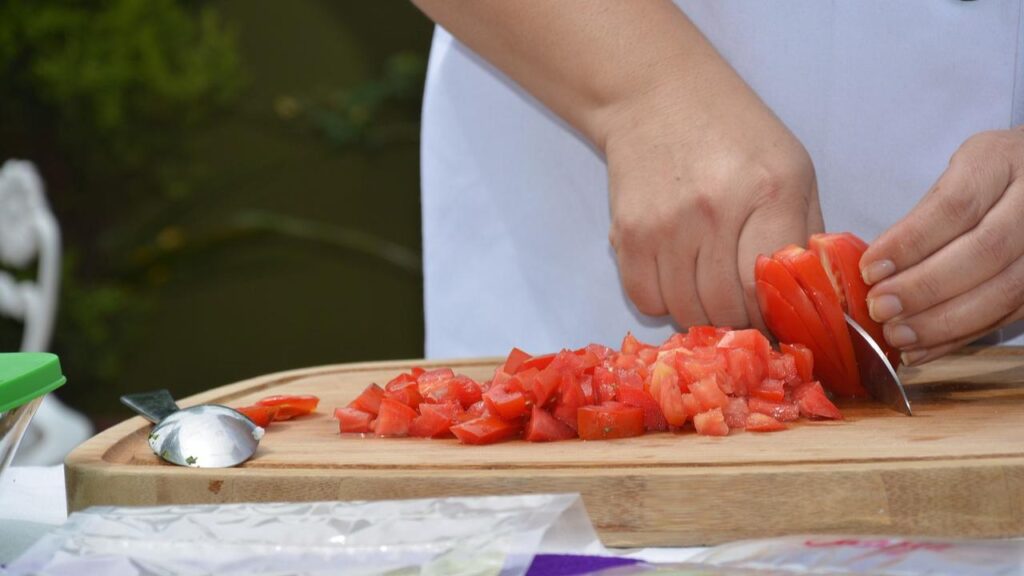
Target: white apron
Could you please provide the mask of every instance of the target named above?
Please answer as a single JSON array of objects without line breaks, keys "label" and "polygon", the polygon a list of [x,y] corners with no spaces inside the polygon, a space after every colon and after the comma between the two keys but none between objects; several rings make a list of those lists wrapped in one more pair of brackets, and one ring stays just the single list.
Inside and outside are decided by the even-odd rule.
[{"label": "white apron", "polygon": [[[422,192],[427,357],[457,357],[504,354],[514,345],[536,353],[595,342],[616,345],[628,329],[646,341],[660,341],[675,328],[667,318],[644,317],[631,304],[620,286],[615,259],[607,239],[610,220],[604,159],[540,103],[439,27],[433,42],[423,109]],[[1023,0],[861,0],[758,2],[740,0],[676,1],[732,65],[805,145],[815,164],[827,230],[853,232],[869,241],[906,214],[937,178],[958,146],[973,133],[1024,123]],[[1019,327],[1003,331],[1003,339],[1023,343]]]}]

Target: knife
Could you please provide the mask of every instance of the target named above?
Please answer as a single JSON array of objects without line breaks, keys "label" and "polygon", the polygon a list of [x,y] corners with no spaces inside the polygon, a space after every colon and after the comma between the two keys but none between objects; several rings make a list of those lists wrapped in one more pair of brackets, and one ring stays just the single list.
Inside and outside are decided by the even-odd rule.
[{"label": "knife", "polygon": [[859,325],[848,315],[844,314],[859,370],[861,383],[873,398],[902,413],[911,416],[912,410],[903,385],[894,369],[876,341]]}]

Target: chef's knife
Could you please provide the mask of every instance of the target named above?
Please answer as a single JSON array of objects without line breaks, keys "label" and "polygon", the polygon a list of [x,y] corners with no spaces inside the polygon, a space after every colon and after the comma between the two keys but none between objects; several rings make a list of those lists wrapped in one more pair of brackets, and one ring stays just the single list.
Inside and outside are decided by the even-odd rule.
[{"label": "chef's knife", "polygon": [[872,397],[892,408],[909,416],[913,414],[904,388],[894,368],[890,363],[878,344],[868,333],[849,316],[844,314],[859,370],[861,383]]}]

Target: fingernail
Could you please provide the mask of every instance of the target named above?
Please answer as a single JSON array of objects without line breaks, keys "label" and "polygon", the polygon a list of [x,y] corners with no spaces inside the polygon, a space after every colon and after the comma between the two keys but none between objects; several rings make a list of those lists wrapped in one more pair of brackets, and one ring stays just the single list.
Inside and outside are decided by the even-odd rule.
[{"label": "fingernail", "polygon": [[903,311],[902,303],[896,295],[886,294],[873,298],[869,298],[867,302],[871,318],[880,323],[887,321],[895,317]]},{"label": "fingernail", "polygon": [[903,364],[909,366],[920,360],[927,354],[927,350],[916,350],[914,351],[905,352],[901,354],[901,360]]},{"label": "fingernail", "polygon": [[895,272],[895,264],[890,260],[880,260],[872,263],[861,269],[861,273],[864,280],[867,284],[874,284],[891,275]]},{"label": "fingernail", "polygon": [[894,325],[887,325],[884,330],[886,339],[890,345],[897,348],[901,348],[913,344],[917,342],[917,336],[913,329],[904,324],[898,324]]}]

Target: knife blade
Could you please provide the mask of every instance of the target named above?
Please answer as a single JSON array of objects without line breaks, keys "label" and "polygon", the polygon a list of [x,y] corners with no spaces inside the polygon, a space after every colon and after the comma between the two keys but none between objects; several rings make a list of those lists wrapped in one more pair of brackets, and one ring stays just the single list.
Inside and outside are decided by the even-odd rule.
[{"label": "knife blade", "polygon": [[858,324],[848,315],[844,314],[859,370],[861,383],[873,398],[902,413],[911,416],[912,410],[905,389],[894,368],[890,363],[876,341]]}]

